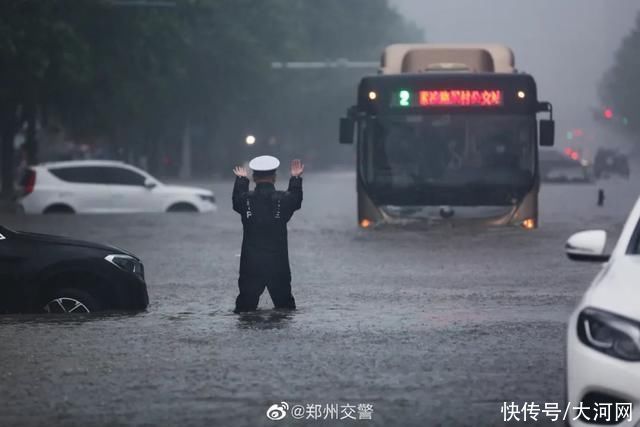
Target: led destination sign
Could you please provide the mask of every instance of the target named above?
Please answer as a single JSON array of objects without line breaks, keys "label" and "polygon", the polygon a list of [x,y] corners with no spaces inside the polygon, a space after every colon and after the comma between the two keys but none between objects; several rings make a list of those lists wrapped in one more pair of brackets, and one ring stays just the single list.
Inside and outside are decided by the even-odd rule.
[{"label": "led destination sign", "polygon": [[448,90],[422,90],[413,92],[406,90],[401,90],[393,94],[391,105],[393,107],[423,107],[427,108],[432,107],[498,107],[503,106],[504,98],[503,90],[479,90],[457,89],[450,89]]}]

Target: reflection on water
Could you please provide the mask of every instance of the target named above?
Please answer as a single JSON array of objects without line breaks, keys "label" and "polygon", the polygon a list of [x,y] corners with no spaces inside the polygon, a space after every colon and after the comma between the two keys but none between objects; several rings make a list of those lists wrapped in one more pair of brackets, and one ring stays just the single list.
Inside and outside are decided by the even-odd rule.
[{"label": "reflection on water", "polygon": [[72,314],[68,313],[60,314],[18,314],[4,315],[0,316],[0,325],[33,324],[43,325],[46,324],[55,324],[69,326],[79,325],[92,322],[97,322],[109,320],[124,320],[133,318],[144,314],[144,312],[99,312],[101,313],[81,314]]},{"label": "reflection on water", "polygon": [[0,315],[0,329],[13,326],[20,326],[32,329],[71,329],[81,326],[91,326],[97,330],[112,330],[112,328],[143,328],[148,326],[157,327],[176,328],[179,321],[181,331],[201,331],[209,334],[214,333],[224,333],[235,325],[239,329],[248,331],[255,330],[279,330],[290,326],[296,315],[300,316],[300,310],[295,311],[283,309],[262,309],[252,312],[236,314],[226,308],[222,309],[195,310],[168,312],[161,306],[152,311],[140,312],[105,312],[86,314],[15,314]]},{"label": "reflection on water", "polygon": [[241,329],[254,329],[258,330],[279,329],[285,328],[292,321],[296,311],[292,310],[278,309],[273,309],[271,310],[260,310],[253,312],[242,313],[238,314],[238,327]]}]

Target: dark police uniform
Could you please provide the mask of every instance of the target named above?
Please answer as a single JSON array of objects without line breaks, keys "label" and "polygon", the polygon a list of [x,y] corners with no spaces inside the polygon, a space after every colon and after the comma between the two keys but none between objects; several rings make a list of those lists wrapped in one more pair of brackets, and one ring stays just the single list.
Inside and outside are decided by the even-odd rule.
[{"label": "dark police uniform", "polygon": [[287,223],[295,211],[300,209],[303,197],[301,177],[290,177],[288,191],[276,191],[273,183],[257,183],[254,191],[249,191],[249,178],[237,177],[234,186],[232,198],[233,202],[233,209],[241,215],[243,227],[242,253],[240,263],[239,288],[240,292],[236,300],[236,312],[256,310],[261,295],[266,286],[276,308],[295,309],[295,301],[291,292],[291,276],[288,255]]}]

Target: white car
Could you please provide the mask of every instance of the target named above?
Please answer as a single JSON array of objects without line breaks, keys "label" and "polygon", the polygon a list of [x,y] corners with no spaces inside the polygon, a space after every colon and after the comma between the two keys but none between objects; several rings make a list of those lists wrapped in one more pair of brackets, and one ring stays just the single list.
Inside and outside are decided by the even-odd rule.
[{"label": "white car", "polygon": [[25,172],[21,182],[21,195],[18,202],[23,211],[28,214],[55,213],[125,213],[148,212],[208,212],[216,210],[215,200],[213,192],[205,189],[168,185],[162,183],[144,171],[121,162],[97,160],[83,160],[62,162],[47,163],[31,167]]},{"label": "white car", "polygon": [[[605,263],[571,317],[568,326],[567,357],[567,401],[573,409],[581,403],[583,407],[590,407],[583,417],[573,420],[581,411],[574,411],[573,417],[567,417],[571,426],[591,426],[601,424],[615,425],[614,418],[619,407],[624,412],[631,405],[630,417],[618,418],[619,425],[640,426],[640,199],[638,199],[611,254],[605,255],[606,231],[594,230],[579,232],[570,237],[566,244],[566,254],[573,260]],[[606,422],[606,413],[610,410],[610,422]],[[601,410],[600,416],[595,416]]]}]

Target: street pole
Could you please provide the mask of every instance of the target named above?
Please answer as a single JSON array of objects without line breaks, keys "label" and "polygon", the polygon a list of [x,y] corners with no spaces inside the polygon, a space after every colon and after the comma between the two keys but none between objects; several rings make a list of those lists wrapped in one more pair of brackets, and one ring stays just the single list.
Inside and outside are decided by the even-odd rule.
[{"label": "street pole", "polygon": [[192,157],[191,153],[192,143],[192,134],[191,123],[188,119],[184,131],[182,141],[181,166],[180,165],[179,176],[182,179],[190,179],[192,174]]},{"label": "street pole", "polygon": [[110,5],[120,7],[155,7],[153,8],[162,7],[176,7],[177,5],[175,1],[165,0],[106,0],[104,1]]},{"label": "street pole", "polygon": [[354,61],[342,58],[331,61],[300,61],[278,62],[271,62],[271,68],[280,70],[285,69],[295,70],[312,69],[334,69],[345,68],[368,69],[376,69],[380,66],[379,62],[369,61]]},{"label": "street pole", "polygon": [[[271,69],[278,71],[287,71],[332,70],[342,72],[348,69],[355,69],[375,71],[380,70],[380,64],[378,61],[358,60],[352,60],[344,58],[339,58],[334,60],[312,61],[275,61],[271,63]],[[282,149],[287,150],[288,145],[286,141],[290,138],[285,137]],[[287,134],[292,135],[293,131],[291,127],[288,127]],[[305,138],[310,137],[306,134]]]}]

